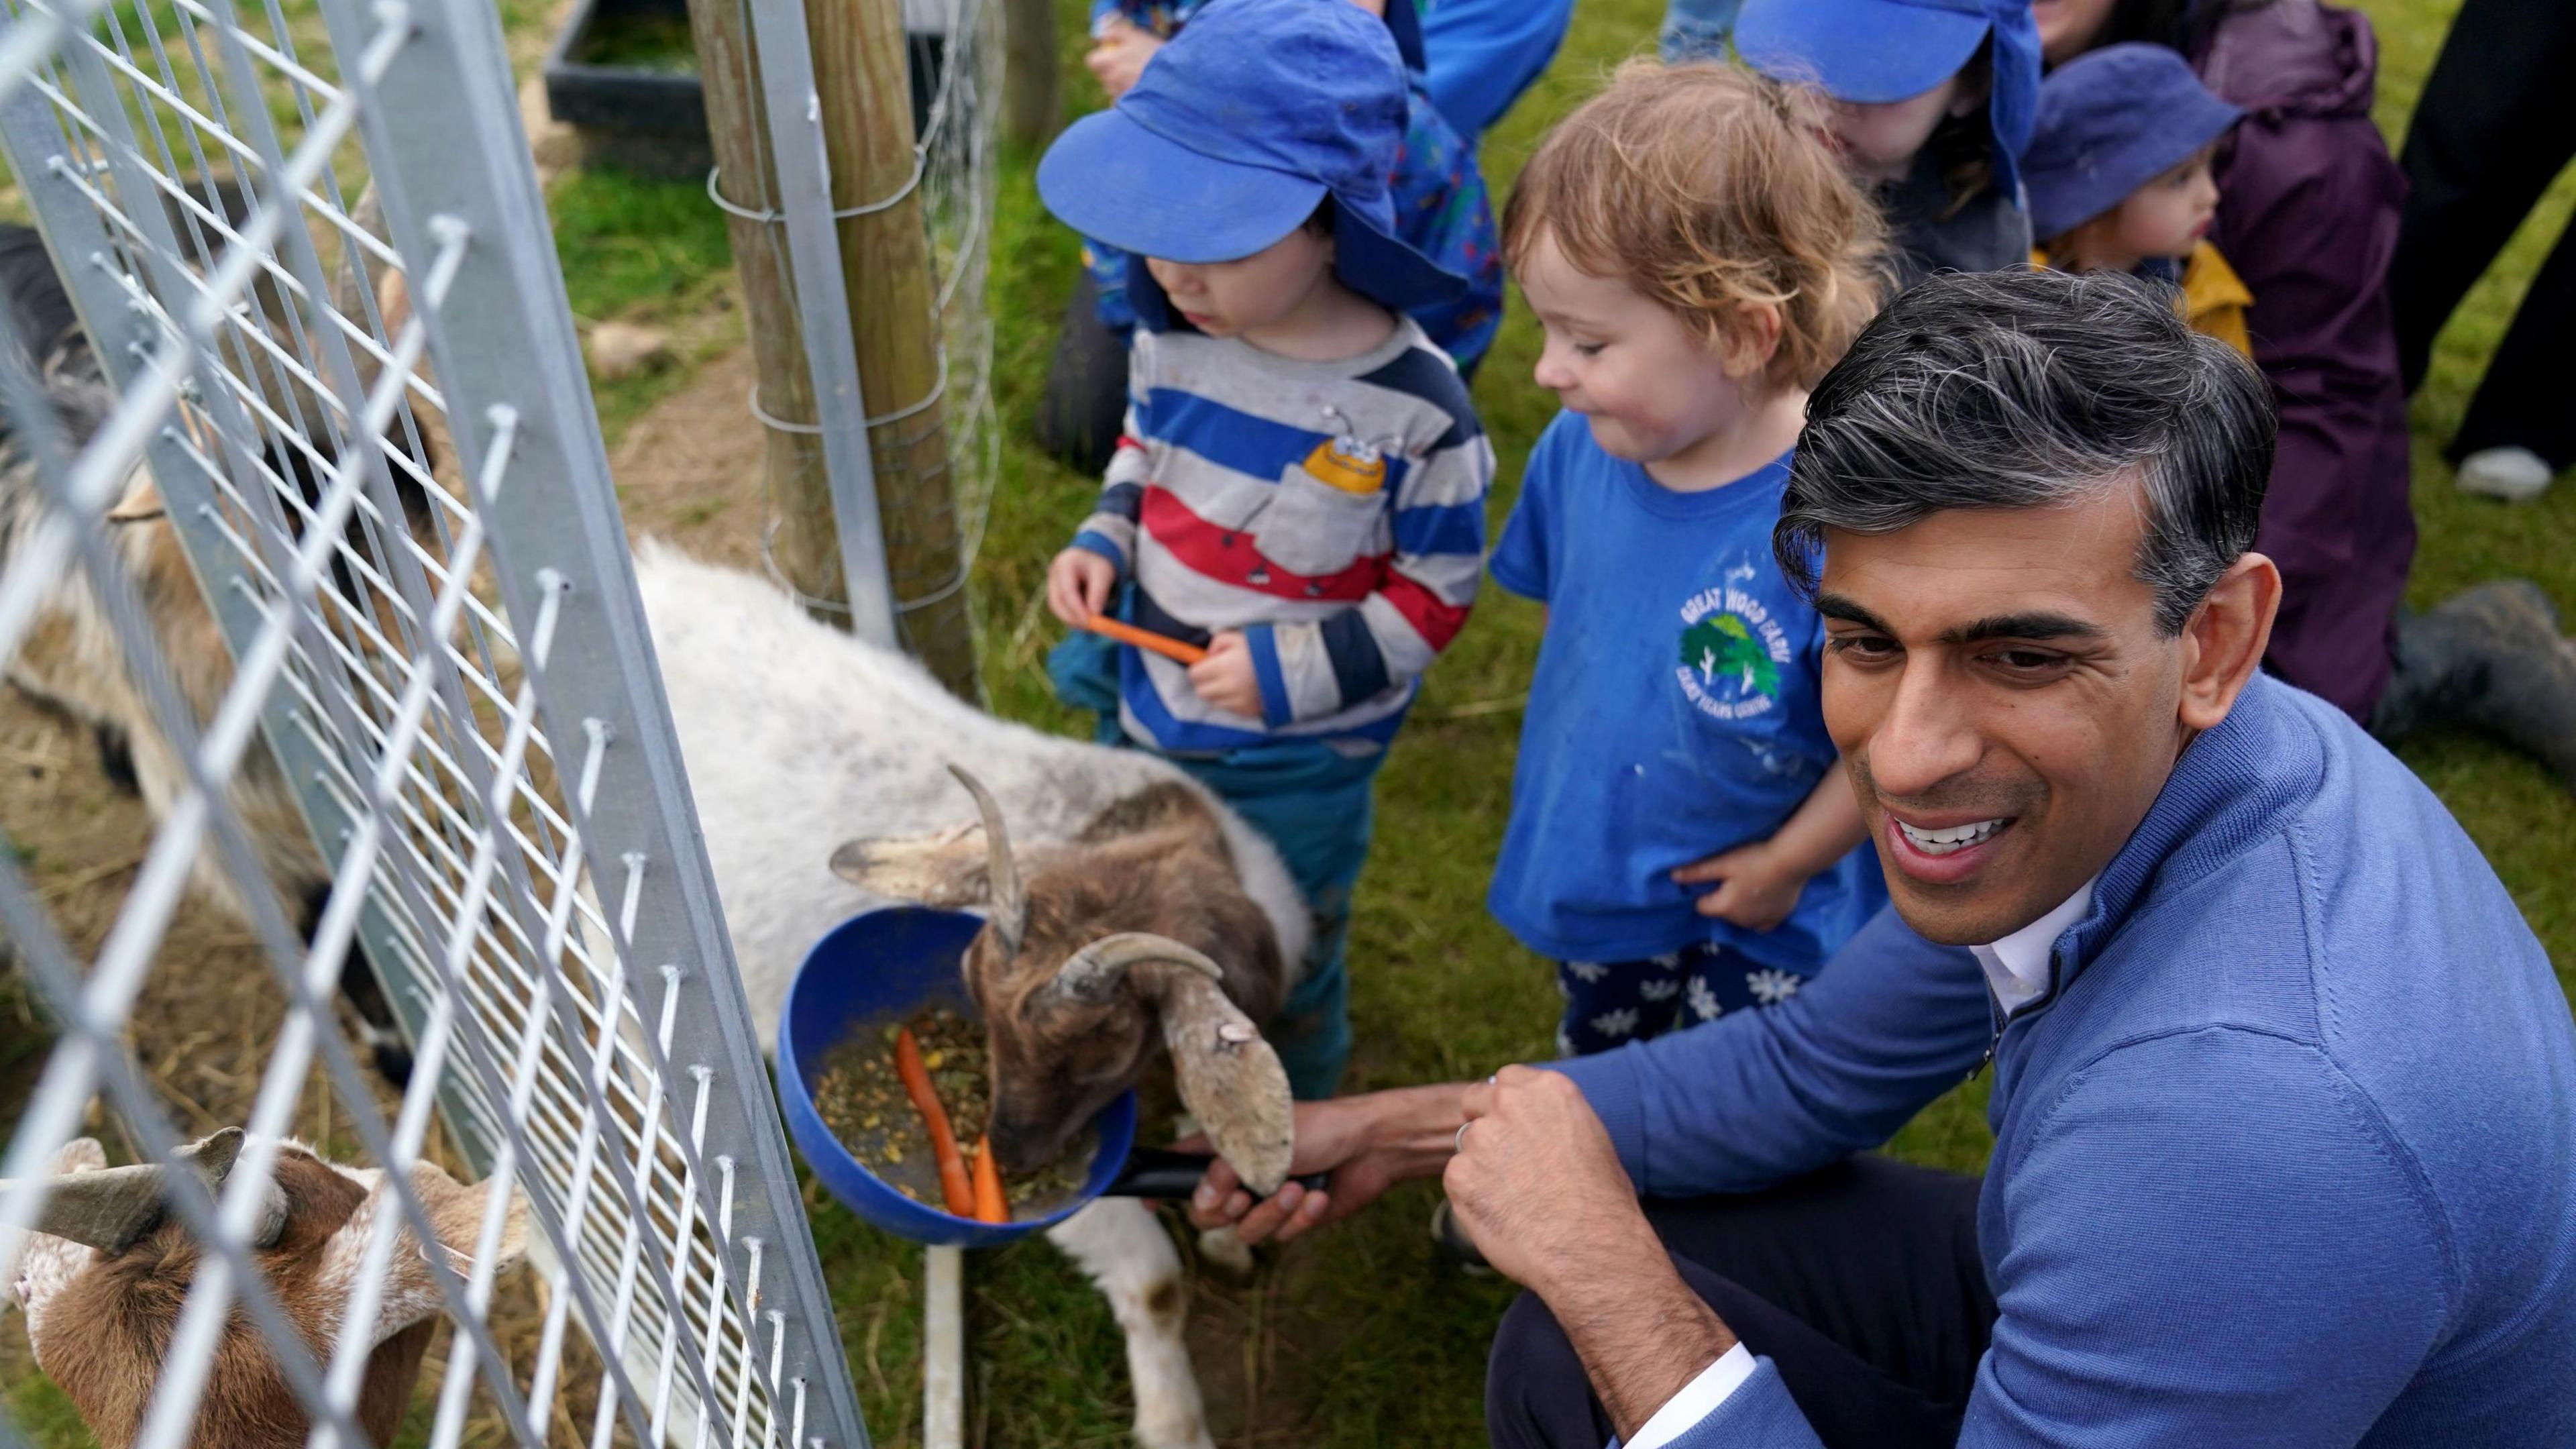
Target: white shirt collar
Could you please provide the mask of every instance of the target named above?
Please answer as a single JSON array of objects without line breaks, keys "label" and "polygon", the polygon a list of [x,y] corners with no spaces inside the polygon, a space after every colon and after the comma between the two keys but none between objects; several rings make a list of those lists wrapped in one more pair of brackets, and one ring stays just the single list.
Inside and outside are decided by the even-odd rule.
[{"label": "white shirt collar", "polygon": [[1970,948],[1982,966],[1995,995],[2007,1015],[2045,994],[2050,985],[2050,954],[2057,937],[2089,910],[2097,877],[2082,884],[2068,899],[2035,921],[1989,945],[1977,945]]}]

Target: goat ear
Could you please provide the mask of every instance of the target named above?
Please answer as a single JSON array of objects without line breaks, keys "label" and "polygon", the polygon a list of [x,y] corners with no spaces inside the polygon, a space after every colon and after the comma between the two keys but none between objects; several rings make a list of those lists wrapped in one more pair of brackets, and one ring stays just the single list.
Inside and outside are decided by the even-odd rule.
[{"label": "goat ear", "polygon": [[[81,1243],[47,1234],[0,1232],[0,1310],[17,1301],[27,1314],[31,1338],[36,1337],[50,1299],[85,1269],[95,1256],[95,1250]],[[58,1149],[51,1163],[51,1175],[59,1177],[106,1168],[105,1152],[94,1138],[79,1138]]]},{"label": "goat ear", "polygon": [[945,907],[982,904],[990,898],[988,858],[975,824],[968,822],[931,836],[902,839],[854,839],[838,847],[829,861],[834,874],[882,898]]},{"label": "goat ear", "polygon": [[[406,1222],[400,1225],[372,1335],[375,1345],[440,1311],[441,1303],[430,1255],[436,1253],[460,1277],[470,1277],[493,1195],[503,1190],[498,1183],[463,1185],[432,1163],[414,1163],[409,1182],[432,1224],[437,1241],[423,1245]],[[400,1213],[391,1190],[379,1170],[349,1174],[370,1185],[367,1198],[330,1239],[323,1254],[320,1286],[335,1306],[353,1289],[379,1215]],[[526,1210],[524,1200],[511,1191],[496,1253],[495,1272],[507,1270],[519,1261],[526,1249]]]},{"label": "goat ear", "polygon": [[1287,1179],[1293,1152],[1293,1105],[1284,1067],[1257,1028],[1216,983],[1194,973],[1167,967],[1159,1014],[1181,1101],[1218,1151],[1254,1191],[1266,1195],[1276,1191]]}]

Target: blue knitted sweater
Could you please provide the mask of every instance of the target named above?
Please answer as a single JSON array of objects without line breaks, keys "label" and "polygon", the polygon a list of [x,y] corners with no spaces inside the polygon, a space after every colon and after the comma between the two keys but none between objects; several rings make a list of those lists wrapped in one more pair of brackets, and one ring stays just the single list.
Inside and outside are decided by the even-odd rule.
[{"label": "blue knitted sweater", "polygon": [[[1641,1192],[1682,1197],[1759,1188],[1879,1143],[1993,1051],[1993,1155],[1980,1200],[1980,1251],[2001,1311],[1959,1442],[1979,1446],[2576,1446],[2576,1027],[2547,957],[2471,841],[2424,786],[2329,704],[2268,679],[2256,679],[2223,724],[2191,743],[2145,820],[2098,880],[2091,911],[2054,942],[2051,992],[2013,1015],[1998,1037],[1983,974],[1967,951],[1931,946],[1883,913],[1790,1003],[1563,1066],[1601,1115]],[[1810,1446],[1817,1440],[1768,1361],[1677,1445]]]}]

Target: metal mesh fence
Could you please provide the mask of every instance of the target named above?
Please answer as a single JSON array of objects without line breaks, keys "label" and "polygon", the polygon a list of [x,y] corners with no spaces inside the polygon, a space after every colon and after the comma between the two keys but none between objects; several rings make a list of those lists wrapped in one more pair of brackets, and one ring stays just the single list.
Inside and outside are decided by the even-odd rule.
[{"label": "metal mesh fence", "polygon": [[[185,1294],[146,1362],[111,1365],[133,1401],[71,1394],[102,1440],[172,1445],[254,1398],[322,1443],[361,1444],[403,1422],[405,1442],[864,1443],[767,1078],[715,909],[493,10],[479,1],[0,0],[0,140],[39,230],[1,234],[0,653],[11,681],[121,745],[155,822],[149,846],[94,951],[63,931],[21,851],[0,847],[0,921],[17,968],[58,1032],[0,1161],[0,1293],[22,1297],[38,1363],[68,1389],[124,1338],[70,1315],[78,1275],[104,1261],[23,1229],[57,1220],[83,1177],[54,1170],[98,1098],[134,1156],[168,1161],[183,1136],[126,1030],[136,1001],[170,960],[170,923],[193,892],[237,914],[286,1003],[239,1121],[246,1145],[220,1180],[168,1176],[169,1225],[197,1248],[155,1269]],[[339,1115],[322,1147],[359,1169],[366,1202],[317,1247],[286,1139],[318,1072]],[[382,1419],[381,1361],[400,1314],[449,1325],[416,1397]],[[545,1288],[532,1330],[504,1344],[493,1328],[496,1270],[519,1223]],[[393,1091],[341,1028],[351,1007],[409,1071]],[[429,1162],[497,1184],[462,1217]]]}]

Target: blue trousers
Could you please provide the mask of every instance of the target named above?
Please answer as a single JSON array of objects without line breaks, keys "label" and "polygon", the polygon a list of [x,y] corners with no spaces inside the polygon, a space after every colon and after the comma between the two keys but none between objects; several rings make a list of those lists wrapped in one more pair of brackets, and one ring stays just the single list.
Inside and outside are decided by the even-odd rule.
[{"label": "blue trousers", "polygon": [[1555,970],[1565,1005],[1557,1043],[1561,1056],[1589,1055],[1735,1011],[1773,1005],[1795,994],[1804,980],[1798,973],[1759,965],[1727,946],[1703,943],[1655,957],[1621,962],[1559,961]]},{"label": "blue trousers", "polygon": [[[1384,753],[1353,759],[1315,741],[1287,740],[1213,757],[1163,756],[1211,790],[1276,847],[1313,915],[1313,931],[1301,978],[1266,1031],[1298,1099],[1321,1100],[1336,1092],[1351,1052],[1346,958],[1352,895],[1373,831],[1373,783]],[[1100,713],[1095,739],[1120,747],[1151,748],[1126,736],[1117,714],[1118,644],[1095,635],[1076,632],[1050,653],[1049,676],[1064,702]]]}]

